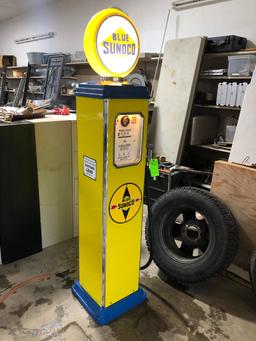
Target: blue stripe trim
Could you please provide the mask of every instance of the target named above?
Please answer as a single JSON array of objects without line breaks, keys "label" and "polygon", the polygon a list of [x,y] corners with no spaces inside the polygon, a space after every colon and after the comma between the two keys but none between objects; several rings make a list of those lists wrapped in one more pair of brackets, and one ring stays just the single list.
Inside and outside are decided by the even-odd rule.
[{"label": "blue stripe trim", "polygon": [[128,85],[122,84],[124,85],[105,85],[85,83],[80,83],[75,92],[76,96],[83,97],[88,97],[102,99],[102,98],[117,99],[148,99],[149,95],[146,87],[142,86]]},{"label": "blue stripe trim", "polygon": [[145,292],[141,287],[139,290],[106,308],[99,306],[87,292],[83,288],[80,284],[79,281],[75,281],[72,287],[72,292],[74,295],[85,309],[93,318],[99,325],[104,325],[117,318],[146,300],[147,296]]}]

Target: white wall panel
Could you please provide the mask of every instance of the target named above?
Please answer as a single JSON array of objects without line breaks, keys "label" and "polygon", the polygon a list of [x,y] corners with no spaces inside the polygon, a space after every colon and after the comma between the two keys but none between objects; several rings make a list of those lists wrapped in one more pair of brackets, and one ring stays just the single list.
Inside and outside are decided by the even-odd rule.
[{"label": "white wall panel", "polygon": [[35,123],[35,128],[38,174],[40,208],[42,236],[42,243],[44,248],[58,243],[73,237],[73,213],[72,190],[73,186],[72,177],[72,122]]}]

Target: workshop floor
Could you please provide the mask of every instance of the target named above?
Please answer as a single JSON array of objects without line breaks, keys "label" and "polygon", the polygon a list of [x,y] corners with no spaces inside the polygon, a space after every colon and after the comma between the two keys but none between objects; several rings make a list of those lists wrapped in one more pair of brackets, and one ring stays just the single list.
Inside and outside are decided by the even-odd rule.
[{"label": "workshop floor", "polygon": [[[160,340],[184,341],[229,340],[255,340],[256,330],[256,317],[255,313],[256,299],[248,287],[229,278],[221,276],[200,284],[182,288],[173,287],[158,277],[158,269],[154,264],[146,271],[141,273],[141,282],[148,294],[148,301],[107,326],[98,327],[72,295],[70,289],[74,279],[78,278],[77,266],[78,262],[77,251],[77,240],[74,239],[49,248],[38,254],[5,266],[0,266],[0,341],[10,341],[51,340],[55,341],[112,340],[128,341],[139,340],[153,341]],[[143,248],[143,258],[147,257],[145,246]]]}]

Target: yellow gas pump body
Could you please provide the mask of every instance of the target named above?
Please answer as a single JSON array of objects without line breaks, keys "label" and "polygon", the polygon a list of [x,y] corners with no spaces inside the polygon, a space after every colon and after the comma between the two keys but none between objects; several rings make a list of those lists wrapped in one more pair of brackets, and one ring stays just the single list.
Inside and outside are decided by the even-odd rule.
[{"label": "yellow gas pump body", "polygon": [[[147,130],[148,114],[148,93],[146,87],[121,84],[115,85],[93,84],[81,83],[76,90],[76,99],[78,142],[79,203],[79,281],[75,282],[72,288],[73,293],[85,308],[99,324],[105,324],[121,315],[146,299],[146,294],[139,286],[140,251],[142,219]],[[123,36],[129,49],[123,51],[130,51],[131,41],[129,34]],[[118,17],[120,10],[115,10],[113,15]],[[135,39],[136,30],[131,36]],[[103,12],[104,20],[107,12]],[[118,56],[125,59],[127,56]],[[135,60],[134,55],[131,63]],[[131,25],[130,20],[127,25]]]}]

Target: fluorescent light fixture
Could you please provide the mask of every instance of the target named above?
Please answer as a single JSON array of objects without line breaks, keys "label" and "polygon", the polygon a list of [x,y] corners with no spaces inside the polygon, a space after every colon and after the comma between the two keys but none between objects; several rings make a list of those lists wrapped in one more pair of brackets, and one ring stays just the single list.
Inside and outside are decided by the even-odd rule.
[{"label": "fluorescent light fixture", "polygon": [[33,36],[20,39],[15,40],[13,41],[17,44],[21,44],[35,41],[46,39],[53,38],[55,36],[54,32],[50,32],[48,33],[36,35],[33,35]]},{"label": "fluorescent light fixture", "polygon": [[197,7],[209,4],[216,3],[224,1],[228,1],[226,0],[180,0],[172,3],[172,8],[177,11],[180,10],[186,9],[194,7]]}]

